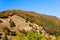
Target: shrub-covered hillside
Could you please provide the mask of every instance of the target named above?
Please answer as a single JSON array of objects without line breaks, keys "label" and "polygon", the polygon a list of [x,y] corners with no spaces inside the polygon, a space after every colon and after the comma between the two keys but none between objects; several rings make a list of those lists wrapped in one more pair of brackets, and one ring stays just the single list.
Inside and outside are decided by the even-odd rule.
[{"label": "shrub-covered hillside", "polygon": [[17,15],[27,20],[26,21],[26,22],[30,21],[31,23],[35,23],[42,26],[46,31],[48,33],[52,35],[56,35],[56,36],[60,35],[60,19],[56,18],[58,17],[52,16],[51,16],[40,14],[33,12],[26,11],[18,10],[6,10],[8,11],[4,11],[0,12],[0,18],[8,18],[8,17],[13,15]]},{"label": "shrub-covered hillside", "polygon": [[[14,38],[12,37],[12,38],[10,38],[11,39],[13,38],[13,40],[53,40],[51,39],[52,37],[51,38],[46,38],[46,36],[42,34],[40,34],[34,31],[28,31],[28,32],[27,31],[25,32],[25,30],[23,30],[21,31],[20,28],[25,28],[25,27],[29,28],[28,30],[32,27],[33,27],[34,30],[39,30],[33,27],[33,25],[30,24],[28,22],[37,24],[39,28],[40,26],[43,27],[44,30],[48,33],[48,35],[53,35],[53,36],[56,36],[56,40],[60,40],[60,19],[54,16],[44,15],[44,14],[36,13],[36,12],[23,11],[23,10],[6,10],[6,11],[2,11],[2,12],[0,12],[0,33],[2,29],[3,29],[5,36],[2,38],[3,40],[9,40],[7,39],[8,38],[7,35],[9,35],[9,38],[12,35],[12,36],[16,36]],[[25,21],[24,20],[21,20],[20,16],[21,17],[26,20]],[[0,34],[0,39],[2,34]],[[14,15],[17,15],[17,16],[14,16]],[[27,22],[24,24],[24,22]],[[28,26],[28,24],[30,25]],[[5,21],[3,22],[3,21]],[[20,26],[22,26],[20,27]],[[19,28],[17,29],[17,28]],[[13,31],[13,30],[15,30]],[[9,21],[10,20],[10,21]],[[6,22],[7,21],[7,22]],[[5,22],[6,22],[6,23]],[[27,26],[28,26],[28,27]],[[29,27],[30,26],[30,27]],[[27,33],[26,33],[27,32]]]}]

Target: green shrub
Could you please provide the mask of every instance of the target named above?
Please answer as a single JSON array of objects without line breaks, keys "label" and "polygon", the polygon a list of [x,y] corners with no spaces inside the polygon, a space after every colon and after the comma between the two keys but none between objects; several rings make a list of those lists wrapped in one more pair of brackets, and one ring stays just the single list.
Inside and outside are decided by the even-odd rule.
[{"label": "green shrub", "polygon": [[26,40],[25,35],[23,33],[19,32],[18,31],[16,38],[16,40]]},{"label": "green shrub", "polygon": [[29,31],[27,35],[27,39],[30,40],[47,40],[44,36],[35,32],[31,31]]},{"label": "green shrub", "polygon": [[39,34],[33,31],[30,31],[26,34],[25,34],[21,32],[17,32],[16,40],[48,40],[41,34]]}]

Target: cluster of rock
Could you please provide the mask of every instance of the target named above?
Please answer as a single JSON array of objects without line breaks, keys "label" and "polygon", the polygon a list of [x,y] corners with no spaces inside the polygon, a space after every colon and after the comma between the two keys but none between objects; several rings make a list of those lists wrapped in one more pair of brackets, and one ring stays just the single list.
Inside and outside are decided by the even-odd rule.
[{"label": "cluster of rock", "polygon": [[[21,31],[24,30],[26,32],[30,31],[31,30],[32,30],[38,33],[42,34],[46,37],[48,38],[49,37],[53,38],[51,39],[54,40],[55,38],[55,36],[54,35],[50,35],[47,33],[46,32],[43,28],[42,26],[38,26],[38,25],[34,23],[30,23],[29,20],[27,23],[26,20],[16,15],[14,15],[8,18],[4,19],[2,19],[0,17],[0,20],[2,20],[2,23],[0,23],[0,35],[3,35],[0,37],[4,37],[5,34],[3,30],[5,29],[3,28],[8,28],[9,32],[8,30],[9,34],[11,32],[9,31],[16,32],[19,30]],[[15,38],[16,34],[12,35],[11,34],[9,35],[8,33],[7,37],[8,35],[8,40],[11,40],[14,36]],[[10,18],[15,24],[15,26],[14,27],[10,27],[10,22],[9,24]]]}]

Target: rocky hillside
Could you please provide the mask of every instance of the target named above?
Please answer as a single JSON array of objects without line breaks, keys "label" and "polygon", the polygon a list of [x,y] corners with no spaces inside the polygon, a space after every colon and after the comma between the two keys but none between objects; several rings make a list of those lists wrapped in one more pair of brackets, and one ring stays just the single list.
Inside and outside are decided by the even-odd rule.
[{"label": "rocky hillside", "polygon": [[40,14],[33,12],[26,11],[18,10],[6,10],[8,11],[4,11],[0,12],[0,39],[3,40],[59,40],[60,36],[60,24],[59,26],[60,22],[60,19],[56,18],[58,17],[52,16],[51,16]]}]

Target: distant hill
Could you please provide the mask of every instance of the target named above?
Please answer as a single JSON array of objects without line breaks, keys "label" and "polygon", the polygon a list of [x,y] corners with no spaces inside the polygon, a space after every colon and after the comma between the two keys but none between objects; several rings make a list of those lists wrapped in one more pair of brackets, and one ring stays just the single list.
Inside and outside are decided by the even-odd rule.
[{"label": "distant hill", "polygon": [[[0,24],[0,28],[2,30],[2,29],[6,29],[9,30],[10,29],[12,31],[13,28],[11,29],[11,28],[9,28],[10,26],[13,27],[13,26],[19,26],[19,27],[16,27],[14,29],[16,29],[16,30],[14,30],[14,33],[16,31],[18,32],[18,30],[22,30],[22,29],[17,29],[17,28],[20,28],[20,26],[22,26],[21,28],[25,28],[26,26],[28,26],[29,24],[28,22],[38,25],[39,28],[41,26],[45,30],[47,34],[49,34],[49,35],[53,35],[57,37],[57,36],[60,36],[60,19],[54,16],[45,15],[40,13],[36,13],[36,12],[23,11],[23,10],[6,10],[6,11],[2,11],[2,12],[0,12],[0,23],[3,23],[4,20],[4,24]],[[20,22],[21,19],[26,20],[22,22],[22,21]],[[25,30],[26,33],[28,30]],[[15,14],[16,16],[14,16]],[[7,23],[5,24],[5,22]],[[23,33],[22,35],[24,35]],[[32,26],[32,25],[29,25]],[[16,16],[18,16],[16,17]],[[20,18],[21,17],[21,19]],[[13,20],[11,21],[11,20]],[[12,24],[14,24],[12,25]],[[1,27],[1,26],[3,26]],[[29,28],[29,29],[31,29]],[[10,21],[9,21],[10,20]],[[4,25],[5,25],[5,26]],[[7,29],[8,28],[8,29]],[[23,30],[24,31],[24,30]],[[39,34],[40,35],[40,34]],[[45,36],[45,35],[44,36]],[[30,39],[29,40],[30,40]],[[47,40],[47,39],[46,40]]]}]

